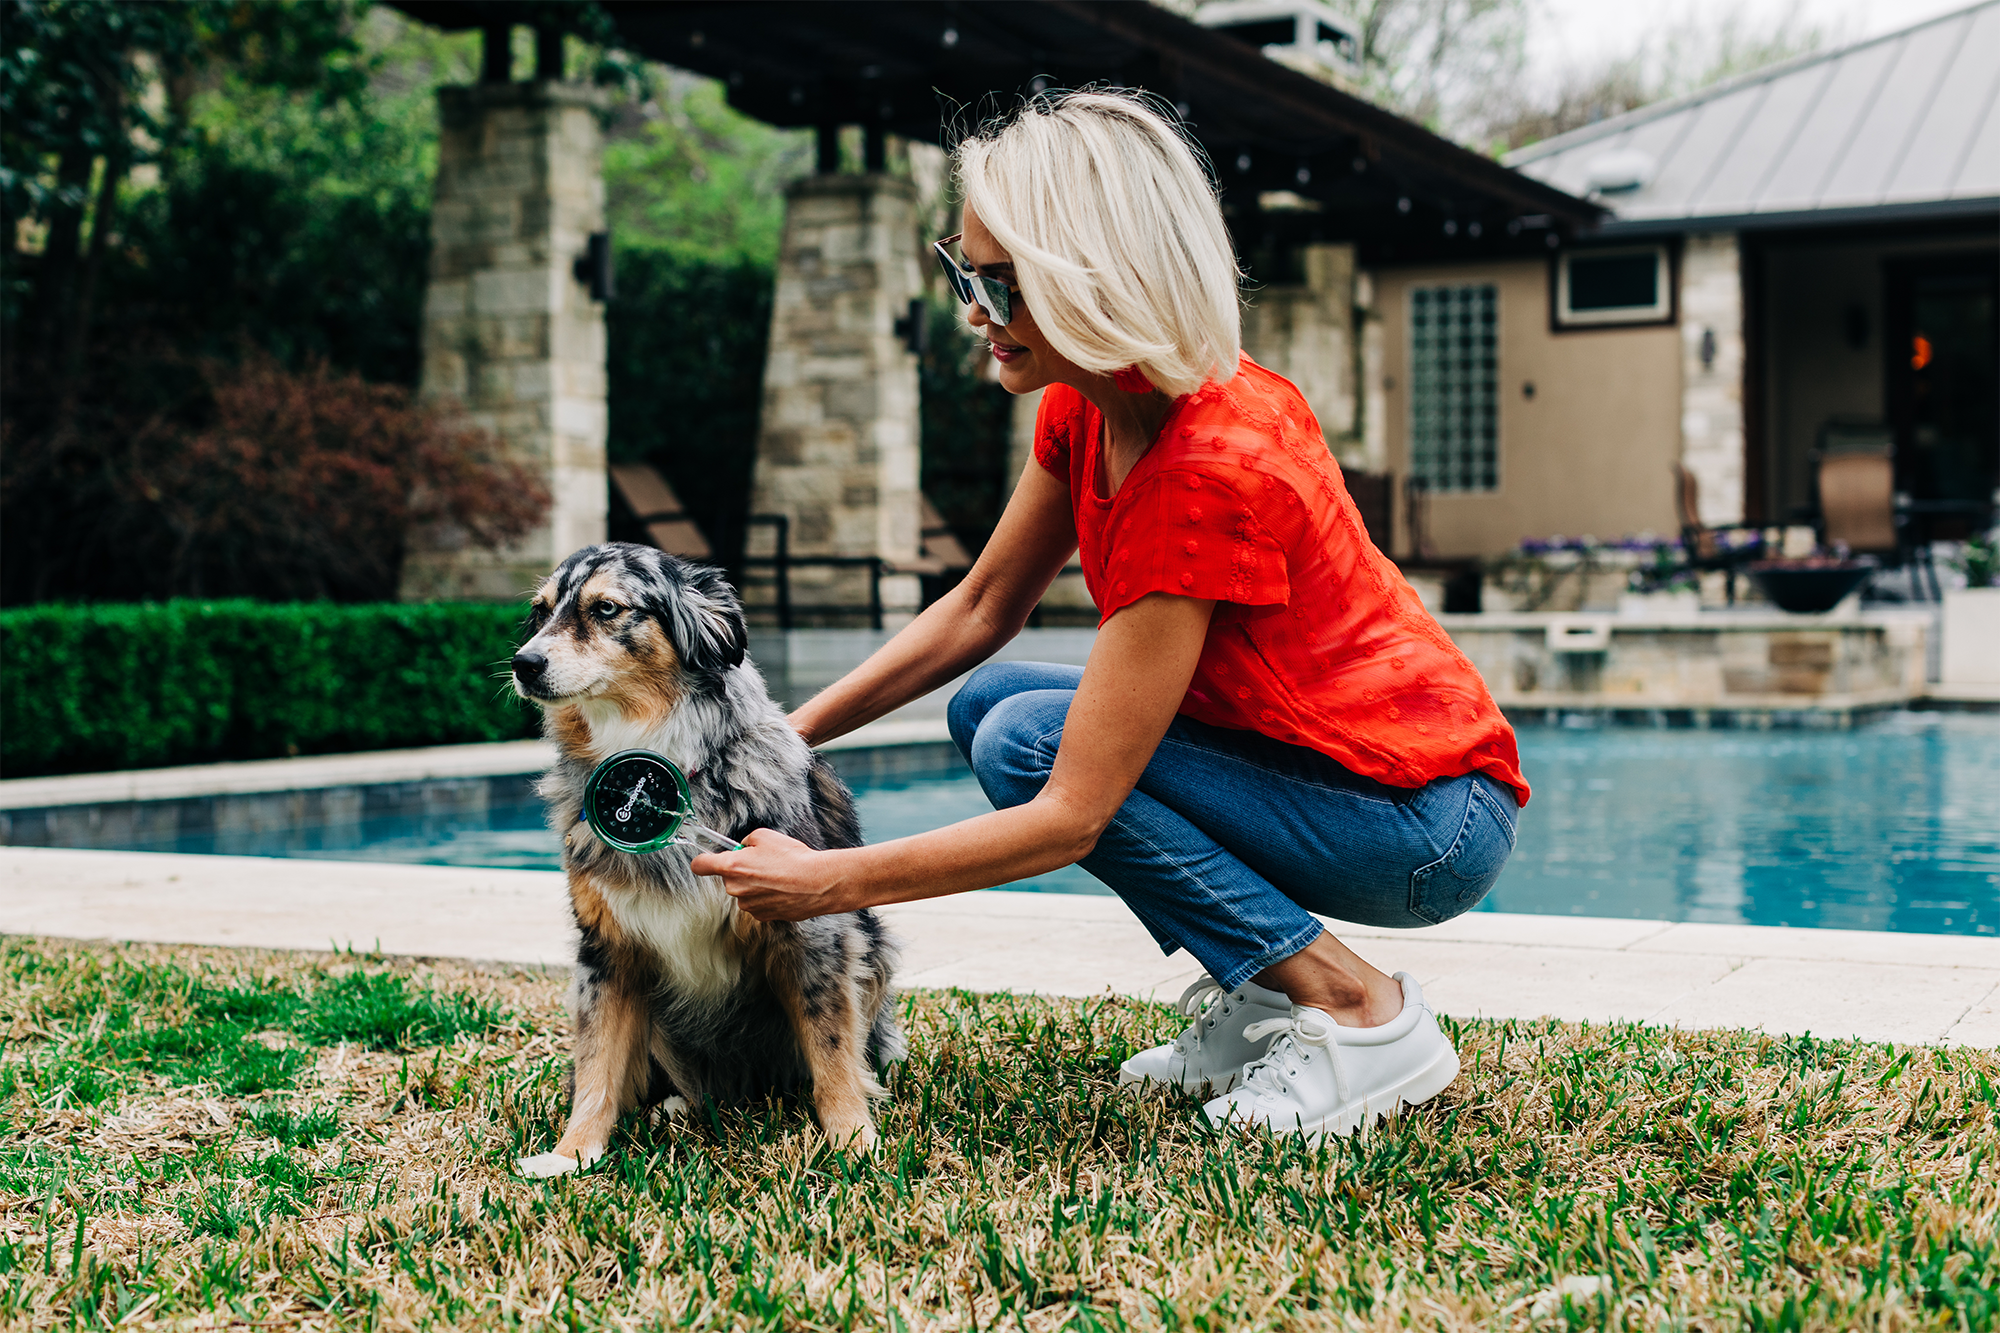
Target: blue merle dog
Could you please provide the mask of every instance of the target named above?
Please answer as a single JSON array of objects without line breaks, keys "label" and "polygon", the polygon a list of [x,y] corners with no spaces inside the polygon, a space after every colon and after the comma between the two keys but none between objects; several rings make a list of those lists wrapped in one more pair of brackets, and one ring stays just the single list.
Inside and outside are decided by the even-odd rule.
[{"label": "blue merle dog", "polygon": [[522,1160],[521,1169],[534,1176],[571,1171],[601,1155],[622,1113],[659,1104],[671,1113],[706,1098],[737,1101],[809,1087],[828,1140],[857,1148],[874,1145],[870,1098],[884,1095],[873,1070],[905,1054],[891,983],[895,945],[867,909],[792,923],[760,923],[742,914],[717,878],[694,877],[685,846],[636,855],[606,846],[580,818],[586,780],[600,760],[630,748],[662,753],[690,777],[694,820],[738,839],[764,826],[821,849],[861,844],[851,793],[790,725],[746,655],[747,629],[738,599],[721,574],[645,546],[606,543],[581,550],[564,561],[533,597],[530,636],[512,660],[514,688],[544,711],[544,731],[560,754],[539,788],[559,837],[580,940],[569,1001],[574,1042],[569,1126],[552,1152]]}]

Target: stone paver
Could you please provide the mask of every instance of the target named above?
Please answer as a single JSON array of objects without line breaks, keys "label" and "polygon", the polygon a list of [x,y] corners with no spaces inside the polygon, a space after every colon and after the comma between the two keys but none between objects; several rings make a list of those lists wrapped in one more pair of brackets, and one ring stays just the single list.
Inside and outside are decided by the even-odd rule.
[{"label": "stone paver", "polygon": [[[1399,932],[1329,922],[1335,932],[1384,969],[1411,971],[1441,1012],[1462,1016],[1627,1020],[1889,1041],[2000,1045],[2000,939],[1472,913],[1440,928]],[[0,933],[299,949],[379,948],[388,953],[561,966],[573,950],[563,877],[555,872],[0,847]],[[882,909],[905,944],[901,980],[905,985],[1086,995],[1115,991],[1172,1001],[1200,969],[1185,953],[1166,957],[1115,897],[994,891]]]}]

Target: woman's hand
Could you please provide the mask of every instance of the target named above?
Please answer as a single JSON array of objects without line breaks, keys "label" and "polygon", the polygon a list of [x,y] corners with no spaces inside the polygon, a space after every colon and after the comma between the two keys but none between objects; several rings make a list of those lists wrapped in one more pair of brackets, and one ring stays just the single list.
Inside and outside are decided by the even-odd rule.
[{"label": "woman's hand", "polygon": [[773,830],[759,828],[748,835],[741,850],[703,854],[694,858],[690,868],[697,876],[721,876],[726,889],[746,915],[761,922],[796,921],[854,909],[845,901],[832,864],[838,854],[814,849],[797,840]]}]

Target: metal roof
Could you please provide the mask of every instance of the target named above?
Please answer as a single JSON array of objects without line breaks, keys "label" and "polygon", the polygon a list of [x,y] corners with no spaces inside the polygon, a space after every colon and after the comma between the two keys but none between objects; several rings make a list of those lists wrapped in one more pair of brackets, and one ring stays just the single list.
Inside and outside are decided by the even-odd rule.
[{"label": "metal roof", "polygon": [[1623,233],[1683,228],[1688,223],[1753,227],[1978,214],[2000,208],[2000,0],[1987,2],[1835,51],[1801,57],[1544,141],[1509,155],[1506,164],[1573,194],[1607,204],[1616,214],[1604,231]]}]

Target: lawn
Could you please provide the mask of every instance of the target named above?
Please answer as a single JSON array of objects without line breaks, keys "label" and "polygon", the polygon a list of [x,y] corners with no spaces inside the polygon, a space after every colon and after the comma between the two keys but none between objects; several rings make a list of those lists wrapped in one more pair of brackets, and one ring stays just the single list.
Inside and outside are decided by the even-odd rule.
[{"label": "lawn", "polygon": [[1175,1028],[1167,1008],[1109,997],[1086,1002],[921,991],[904,999],[914,1056],[890,1078],[880,1153],[858,1160],[827,1149],[800,1104],[703,1111],[691,1122],[626,1124],[605,1160],[578,1178],[520,1181],[511,1162],[555,1142],[566,1037],[559,976],[357,956],[86,945],[0,940],[0,1326],[935,1328],[1359,1328],[1993,1329],[2000,1323],[2000,1060],[1992,1053],[1550,1022],[1450,1023],[1467,1071],[1445,1096],[1385,1131],[1320,1147],[1210,1133],[1189,1098],[1122,1095],[1112,1080],[1119,1059]]}]

